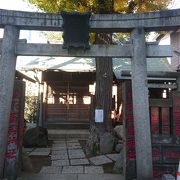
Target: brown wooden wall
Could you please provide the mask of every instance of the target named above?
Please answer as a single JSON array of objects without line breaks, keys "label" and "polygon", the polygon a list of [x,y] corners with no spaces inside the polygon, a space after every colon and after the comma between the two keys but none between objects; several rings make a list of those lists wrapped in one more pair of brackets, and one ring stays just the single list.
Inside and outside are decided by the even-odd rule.
[{"label": "brown wooden wall", "polygon": [[69,104],[68,106],[65,104],[47,104],[47,109],[46,111],[47,115],[46,113],[47,120],[46,118],[47,123],[74,123],[89,122],[89,105],[83,104]]}]

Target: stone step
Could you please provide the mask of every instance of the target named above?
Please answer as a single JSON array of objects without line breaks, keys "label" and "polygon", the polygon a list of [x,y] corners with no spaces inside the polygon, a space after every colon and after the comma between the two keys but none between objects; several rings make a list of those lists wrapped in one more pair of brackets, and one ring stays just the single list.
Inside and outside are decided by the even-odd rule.
[{"label": "stone step", "polygon": [[124,176],[115,174],[34,174],[30,175],[25,175],[21,177],[17,178],[17,180],[124,180]]},{"label": "stone step", "polygon": [[70,139],[87,139],[89,136],[89,131],[85,129],[70,129],[72,130],[68,129],[64,130],[60,129],[56,130],[58,129],[49,129],[48,132],[48,138],[51,140],[58,140],[63,138]]},{"label": "stone step", "polygon": [[80,123],[82,122],[77,123],[69,122],[71,123],[63,122],[65,123],[61,122],[53,123],[55,122],[51,123],[48,123],[44,126],[48,129],[89,129],[89,123],[82,123],[84,122]]}]

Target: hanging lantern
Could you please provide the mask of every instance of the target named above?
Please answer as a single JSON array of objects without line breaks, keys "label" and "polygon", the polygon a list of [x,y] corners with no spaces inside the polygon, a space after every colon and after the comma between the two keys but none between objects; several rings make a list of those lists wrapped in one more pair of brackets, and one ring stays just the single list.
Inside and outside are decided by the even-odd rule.
[{"label": "hanging lantern", "polygon": [[63,37],[64,41],[63,46],[64,49],[75,48],[81,48],[88,49],[90,48],[89,43],[89,21],[91,14],[89,13],[68,12],[63,12],[65,11],[61,12],[61,15],[63,19],[63,26],[62,24],[63,32]]}]

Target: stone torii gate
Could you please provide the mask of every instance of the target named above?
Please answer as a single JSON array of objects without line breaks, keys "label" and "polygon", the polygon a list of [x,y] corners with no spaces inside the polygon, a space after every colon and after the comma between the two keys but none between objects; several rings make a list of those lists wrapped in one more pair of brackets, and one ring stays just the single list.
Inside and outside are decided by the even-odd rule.
[{"label": "stone torii gate", "polygon": [[145,32],[164,30],[162,31],[177,30],[180,26],[180,10],[176,10],[157,12],[152,13],[134,14],[122,15],[124,14],[92,15],[90,22],[90,32],[131,32],[131,44],[122,46],[116,45],[93,45],[90,50],[85,51],[83,50],[63,50],[61,45],[49,44],[31,44],[20,42],[18,39],[20,30],[35,30],[62,31],[62,17],[59,15],[40,13],[21,12],[15,11],[0,10],[0,28],[4,28],[4,35],[3,39],[0,43],[0,52],[1,56],[0,65],[0,141],[0,179],[2,178],[6,147],[10,111],[15,73],[16,58],[18,55],[25,56],[58,56],[89,57],[127,57],[132,58],[132,81],[133,107],[135,134],[136,152],[137,174],[139,180],[152,179],[152,163],[151,140],[148,97],[147,76],[147,70],[146,57],[163,57],[172,56],[171,47],[167,46],[158,46],[154,44],[147,44],[145,41]]}]

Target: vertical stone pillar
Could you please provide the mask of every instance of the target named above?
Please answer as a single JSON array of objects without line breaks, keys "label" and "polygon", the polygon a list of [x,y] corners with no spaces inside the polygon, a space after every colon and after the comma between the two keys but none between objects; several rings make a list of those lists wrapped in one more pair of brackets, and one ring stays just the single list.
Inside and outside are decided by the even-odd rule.
[{"label": "vertical stone pillar", "polygon": [[136,155],[137,175],[137,179],[140,180],[151,180],[153,175],[152,164],[152,160],[151,137],[150,127],[149,108],[148,94],[147,79],[147,72],[146,53],[145,36],[144,29],[142,28],[136,28],[132,31],[131,35],[133,47],[132,52],[133,55],[132,60],[132,87],[133,105],[134,123],[135,133]]},{"label": "vertical stone pillar", "polygon": [[[180,91],[180,75],[179,75],[176,80],[177,87],[177,91]],[[178,72],[179,72],[179,71],[178,70]]]},{"label": "vertical stone pillar", "polygon": [[0,63],[0,179],[2,179],[3,173],[5,156],[7,143],[7,138],[9,123],[9,117],[10,113],[11,105],[13,90],[15,76],[16,56],[15,51],[16,41],[18,40],[19,34],[19,29],[16,27],[10,25],[6,25],[4,29],[4,34],[2,43],[2,47]]}]

